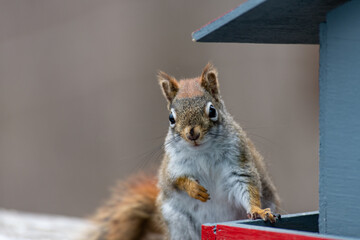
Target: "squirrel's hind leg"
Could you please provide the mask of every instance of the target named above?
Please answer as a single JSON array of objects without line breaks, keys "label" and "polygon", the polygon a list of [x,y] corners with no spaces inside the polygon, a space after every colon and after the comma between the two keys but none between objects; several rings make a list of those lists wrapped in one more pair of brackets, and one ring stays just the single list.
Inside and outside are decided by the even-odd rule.
[{"label": "squirrel's hind leg", "polygon": [[168,228],[169,235],[167,239],[176,240],[196,240],[200,239],[201,231],[201,224],[196,221],[196,220],[188,210],[189,209],[183,209],[181,206],[165,202],[164,202],[162,206],[162,213]]}]

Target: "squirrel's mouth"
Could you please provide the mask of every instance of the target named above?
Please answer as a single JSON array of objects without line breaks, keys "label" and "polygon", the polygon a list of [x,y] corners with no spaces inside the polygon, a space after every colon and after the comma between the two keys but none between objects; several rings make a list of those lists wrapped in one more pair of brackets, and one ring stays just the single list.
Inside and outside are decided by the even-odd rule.
[{"label": "squirrel's mouth", "polygon": [[191,148],[197,148],[203,145],[203,142],[199,140],[191,141],[187,140],[186,143],[187,143],[186,145]]}]

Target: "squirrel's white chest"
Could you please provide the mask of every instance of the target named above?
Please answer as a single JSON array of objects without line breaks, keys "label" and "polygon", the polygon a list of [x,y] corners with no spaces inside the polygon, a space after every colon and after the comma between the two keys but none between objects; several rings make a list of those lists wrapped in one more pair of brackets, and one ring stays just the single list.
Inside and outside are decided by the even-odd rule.
[{"label": "squirrel's white chest", "polygon": [[217,222],[233,220],[247,217],[244,210],[237,207],[229,200],[228,196],[229,196],[224,187],[227,177],[227,173],[230,171],[234,156],[228,154],[224,154],[218,149],[213,149],[210,153],[196,154],[189,153],[185,151],[175,156],[169,163],[168,169],[171,174],[175,176],[191,176],[207,189],[211,199],[206,202],[202,202],[189,196],[184,191],[174,192],[173,204],[191,213],[198,223]]}]

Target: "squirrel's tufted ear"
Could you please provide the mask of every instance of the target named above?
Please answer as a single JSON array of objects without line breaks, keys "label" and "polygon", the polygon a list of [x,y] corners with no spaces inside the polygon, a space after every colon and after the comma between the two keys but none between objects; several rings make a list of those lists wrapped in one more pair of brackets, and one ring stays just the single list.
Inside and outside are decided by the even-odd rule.
[{"label": "squirrel's tufted ear", "polygon": [[171,103],[175,97],[179,89],[179,85],[176,79],[173,77],[165,73],[166,72],[159,71],[158,76],[158,80],[164,95],[170,104]]},{"label": "squirrel's tufted ear", "polygon": [[219,99],[219,92],[218,73],[217,71],[211,63],[208,63],[203,70],[201,77],[201,86],[212,95],[215,99],[217,102]]}]

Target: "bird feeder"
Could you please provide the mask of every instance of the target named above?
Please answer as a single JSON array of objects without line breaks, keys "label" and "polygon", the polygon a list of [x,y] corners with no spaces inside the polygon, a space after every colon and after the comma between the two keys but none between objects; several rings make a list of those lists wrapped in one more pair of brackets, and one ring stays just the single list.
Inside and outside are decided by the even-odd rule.
[{"label": "bird feeder", "polygon": [[314,212],[288,215],[273,224],[258,220],[253,221],[249,220],[204,224],[202,228],[202,239],[214,240],[227,239],[354,239],[360,239],[360,224],[358,220],[360,213],[360,40],[360,1],[332,0],[248,0],[239,6],[194,32],[191,37],[197,42],[228,42],[251,43],[292,44],[320,44],[319,83],[319,124],[320,128],[319,175],[319,212]]}]

